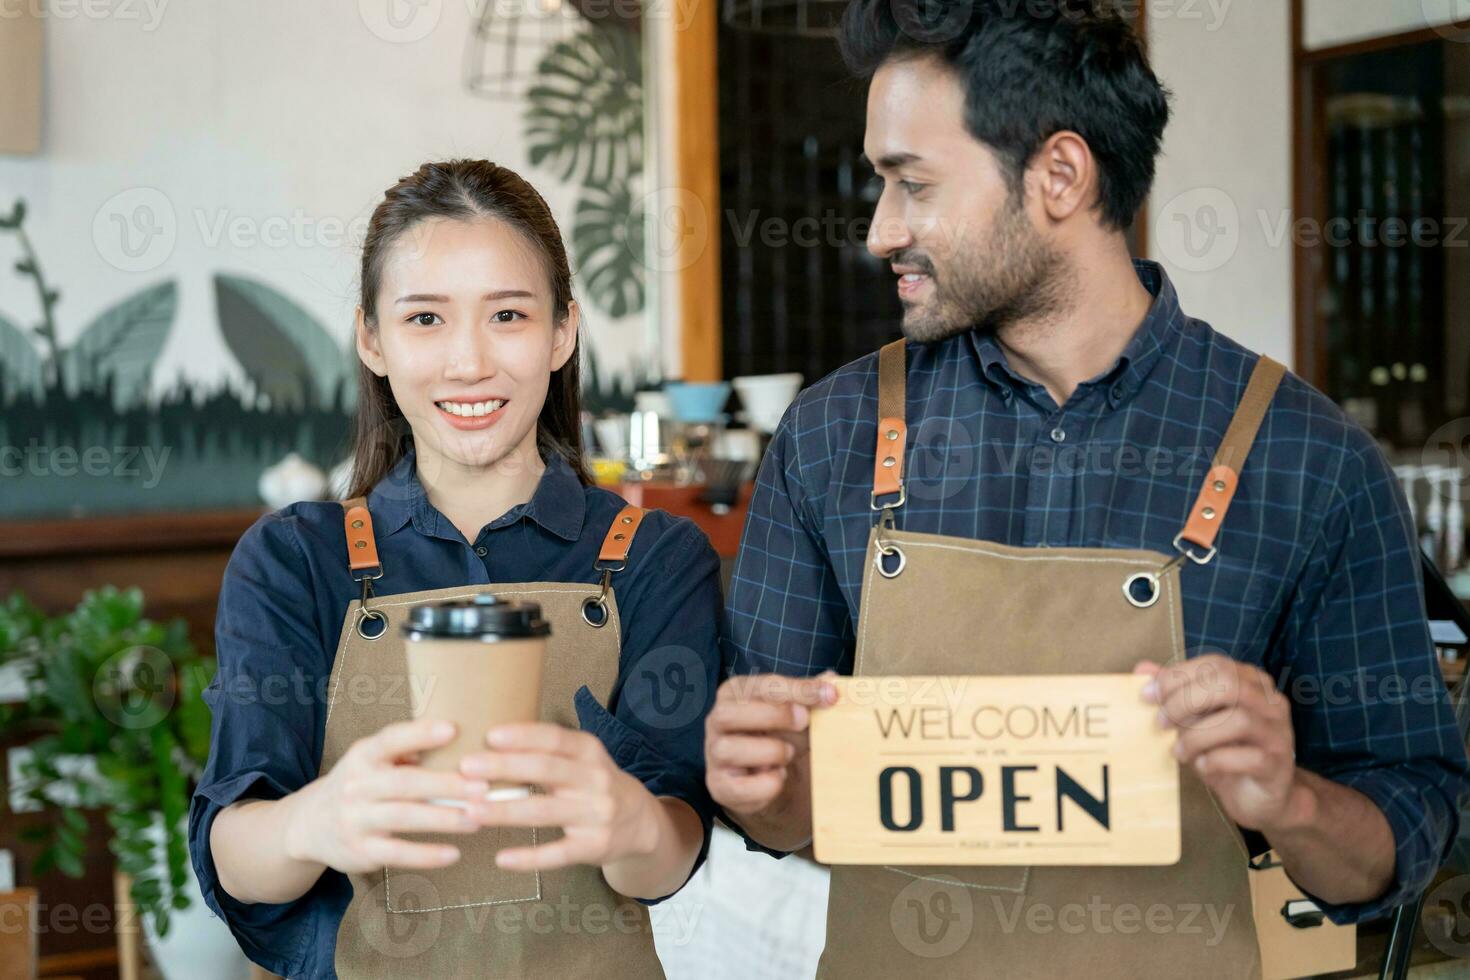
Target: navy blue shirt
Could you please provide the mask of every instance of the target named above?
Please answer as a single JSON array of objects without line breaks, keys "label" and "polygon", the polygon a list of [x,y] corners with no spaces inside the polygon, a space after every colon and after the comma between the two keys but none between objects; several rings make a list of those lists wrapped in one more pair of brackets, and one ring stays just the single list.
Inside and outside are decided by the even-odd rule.
[{"label": "navy blue shirt", "polygon": [[[1381,900],[1354,906],[1324,906],[1335,922],[1372,917],[1411,897],[1429,882],[1457,832],[1459,799],[1466,786],[1466,753],[1453,720],[1427,628],[1417,547],[1401,489],[1377,444],[1322,394],[1289,374],[1270,406],[1208,565],[1185,564],[1182,579],[1187,655],[1219,651],[1271,673],[1292,699],[1298,765],[1364,793],[1385,813],[1397,843],[1396,881]],[[1138,262],[1137,275],[1155,298],[1149,313],[1113,368],[1078,387],[1064,405],[1012,369],[993,336],[975,330],[934,344],[908,344],[906,504],[896,512],[899,529],[1025,546],[1149,549],[1170,555],[1258,357],[1181,310],[1174,288],[1159,265]],[[729,596],[726,672],[810,675],[829,669],[851,673],[866,544],[875,517],[870,508],[877,426],[877,354],[843,367],[803,393],[786,413],[760,471]]]},{"label": "navy blue shirt", "polygon": [[[249,958],[283,977],[333,977],[336,933],[353,891],[346,875],[329,868],[302,898],[286,904],[241,904],[220,888],[209,845],[210,826],[221,809],[243,798],[277,799],[316,779],[322,757],[327,687],[347,606],[361,591],[349,574],[342,507],[332,502],[302,502],[261,517],[239,541],[224,574],[216,626],[218,672],[204,695],[213,712],[211,754],[190,808],[189,839],[193,862],[207,906],[226,920]],[[704,534],[689,520],[654,511],[641,524],[624,570],[612,580],[623,630],[619,675],[606,707],[581,690],[575,703],[580,726],[601,738],[613,759],[657,796],[672,796],[690,804],[704,823],[705,842],[695,867],[704,861],[714,809],[704,785],[703,718],[713,700],[719,667],[719,634],[722,617],[718,559]],[[367,496],[384,576],[373,584],[379,596],[470,585],[543,581],[595,583],[598,551],[624,501],[611,491],[582,485],[565,461],[551,460],[531,500],[483,527],[472,544],[428,501],[411,450]],[[650,665],[664,678],[671,663],[681,666],[680,695],[701,708],[668,713],[669,690],[639,679]]]}]

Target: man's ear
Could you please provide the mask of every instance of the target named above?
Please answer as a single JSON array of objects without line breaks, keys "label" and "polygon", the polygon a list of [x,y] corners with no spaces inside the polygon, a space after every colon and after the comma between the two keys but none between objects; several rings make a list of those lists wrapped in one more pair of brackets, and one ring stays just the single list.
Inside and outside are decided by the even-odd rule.
[{"label": "man's ear", "polygon": [[551,368],[554,373],[564,367],[576,351],[580,322],[580,309],[576,300],[569,301],[567,315],[561,323],[554,327],[554,340],[551,361]]},{"label": "man's ear", "polygon": [[362,306],[356,307],[355,322],[355,346],[360,359],[374,374],[384,378],[387,374],[386,362],[379,347],[377,331],[369,329]]},{"label": "man's ear", "polygon": [[1097,166],[1090,147],[1078,133],[1064,130],[1056,133],[1046,141],[1033,157],[1028,169],[1039,204],[1048,219],[1055,222],[1064,221],[1080,211],[1090,208],[1095,204],[1099,193]]}]

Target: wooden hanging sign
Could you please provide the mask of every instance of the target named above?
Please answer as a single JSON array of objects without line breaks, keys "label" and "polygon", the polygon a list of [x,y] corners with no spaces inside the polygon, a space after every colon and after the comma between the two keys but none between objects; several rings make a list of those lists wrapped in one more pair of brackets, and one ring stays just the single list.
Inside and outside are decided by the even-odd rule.
[{"label": "wooden hanging sign", "polygon": [[1170,865],[1180,857],[1179,770],[1172,751],[1176,733],[1156,727],[1157,707],[1141,700],[1146,678],[1139,675],[837,678],[838,703],[813,710],[810,732],[814,847],[816,859],[828,864],[981,865]]}]

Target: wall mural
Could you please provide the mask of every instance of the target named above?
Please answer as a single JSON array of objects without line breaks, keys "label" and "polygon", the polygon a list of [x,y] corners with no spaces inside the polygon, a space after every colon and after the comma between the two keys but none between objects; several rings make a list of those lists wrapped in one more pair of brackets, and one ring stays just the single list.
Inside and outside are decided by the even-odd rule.
[{"label": "wall mural", "polygon": [[154,365],[175,324],[177,288],[173,281],[158,282],[120,300],[84,327],[70,346],[60,346],[58,326],[66,315],[62,291],[49,280],[25,230],[26,209],[23,200],[0,223],[0,233],[17,236],[22,256],[12,272],[36,291],[42,312],[40,323],[23,326],[0,310],[0,514],[9,518],[248,506],[259,502],[256,487],[261,473],[293,451],[326,470],[343,457],[355,395],[354,357],[337,345],[325,328],[293,301],[260,281],[221,273],[213,277],[216,308],[223,336],[250,381],[247,391],[228,384],[210,387],[180,379],[158,397],[149,399]]},{"label": "wall mural", "polygon": [[[68,322],[63,290],[48,277],[26,231],[26,202],[17,200],[8,216],[0,212],[0,235],[15,236],[22,257],[7,274],[39,298],[40,322],[21,324],[0,305],[0,519],[258,506],[261,474],[293,453],[327,473],[348,455],[356,393],[356,356],[300,305],[265,282],[224,272],[215,273],[212,285],[219,328],[247,383],[200,384],[179,376],[171,386],[155,385],[154,367],[176,323],[177,283],[161,280],[121,299],[76,333],[57,329]],[[638,187],[643,173],[643,89],[639,32],[578,19],[573,31],[544,49],[521,95],[523,135],[532,168],[578,188],[567,237],[583,301],[610,319],[639,314],[645,305],[644,216]],[[587,344],[587,408],[615,410],[631,405],[631,388],[643,378],[601,377]],[[63,347],[62,333],[78,339]]]}]

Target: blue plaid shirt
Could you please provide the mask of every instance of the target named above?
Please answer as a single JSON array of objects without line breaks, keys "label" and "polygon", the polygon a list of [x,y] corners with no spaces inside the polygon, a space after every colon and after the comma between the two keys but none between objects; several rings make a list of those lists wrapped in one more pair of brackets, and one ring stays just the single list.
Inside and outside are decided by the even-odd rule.
[{"label": "blue plaid shirt", "polygon": [[[1187,565],[1182,576],[1187,653],[1222,652],[1271,673],[1292,698],[1298,764],[1365,794],[1386,814],[1397,844],[1396,882],[1378,901],[1353,906],[1322,905],[1338,923],[1377,916],[1425,888],[1455,836],[1467,764],[1428,635],[1415,538],[1401,490],[1378,445],[1325,396],[1289,374],[1271,404],[1208,566]],[[1059,407],[1043,387],[1014,373],[994,338],[977,331],[908,349],[906,503],[896,514],[899,529],[1023,546],[1149,549],[1170,555],[1256,361],[1256,355],[1182,312],[1174,288],[1159,265],[1140,261],[1136,272],[1156,300],[1114,368],[1082,385]],[[804,392],[787,412],[761,468],[728,601],[727,673],[851,673],[868,532],[877,420],[877,354],[843,367]]]}]

